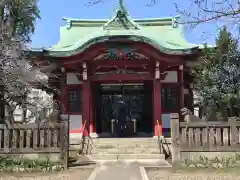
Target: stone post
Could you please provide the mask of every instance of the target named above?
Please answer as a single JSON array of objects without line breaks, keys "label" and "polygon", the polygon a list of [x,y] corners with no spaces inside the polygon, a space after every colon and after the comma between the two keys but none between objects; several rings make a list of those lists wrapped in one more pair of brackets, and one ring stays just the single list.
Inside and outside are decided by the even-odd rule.
[{"label": "stone post", "polygon": [[180,132],[179,119],[179,114],[177,113],[173,113],[171,114],[170,115],[171,132],[171,136],[172,146],[171,144],[172,152],[172,163],[173,165],[177,165],[180,161],[181,157],[180,159],[180,134],[179,130]]},{"label": "stone post", "polygon": [[60,124],[61,122],[60,131],[61,134],[60,139],[60,161],[66,171],[67,167],[68,169],[68,164],[69,148],[69,115],[63,115],[65,114],[61,115],[60,116],[61,119]]}]

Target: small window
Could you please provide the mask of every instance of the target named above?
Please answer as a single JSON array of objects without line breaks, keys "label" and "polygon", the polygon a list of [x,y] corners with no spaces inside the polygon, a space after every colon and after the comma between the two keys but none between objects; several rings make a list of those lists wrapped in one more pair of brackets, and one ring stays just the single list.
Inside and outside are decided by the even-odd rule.
[{"label": "small window", "polygon": [[176,111],[178,109],[179,105],[179,88],[177,87],[165,87],[167,88],[162,88],[161,91],[161,104],[163,111],[171,112],[172,111]]},{"label": "small window", "polygon": [[68,93],[68,111],[72,113],[81,113],[82,111],[82,102],[81,91],[80,89],[78,90],[69,90]]}]

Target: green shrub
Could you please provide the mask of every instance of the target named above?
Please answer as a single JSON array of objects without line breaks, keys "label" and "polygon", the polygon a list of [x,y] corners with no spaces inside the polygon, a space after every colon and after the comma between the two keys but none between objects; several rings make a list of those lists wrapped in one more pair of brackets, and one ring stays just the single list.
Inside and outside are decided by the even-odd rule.
[{"label": "green shrub", "polygon": [[45,172],[58,171],[62,169],[60,165],[57,163],[53,162],[49,160],[38,160],[20,159],[16,159],[4,157],[0,157],[0,171],[3,172],[22,172],[43,171]]},{"label": "green shrub", "polygon": [[239,154],[235,154],[234,156],[220,158],[216,157],[212,159],[210,159],[204,156],[200,156],[198,160],[196,161],[191,160],[187,159],[185,159],[185,164],[187,167],[191,167],[208,168],[230,168],[239,167],[240,165],[240,156]]}]

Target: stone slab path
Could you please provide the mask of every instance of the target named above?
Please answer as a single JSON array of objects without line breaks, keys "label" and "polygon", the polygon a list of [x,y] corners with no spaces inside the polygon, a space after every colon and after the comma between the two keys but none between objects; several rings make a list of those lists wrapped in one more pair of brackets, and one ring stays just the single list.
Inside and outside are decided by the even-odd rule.
[{"label": "stone slab path", "polygon": [[[140,166],[156,165],[160,163],[154,164],[134,162],[128,162],[116,161],[118,162],[105,163],[96,169],[89,180],[142,180],[142,176],[140,170]],[[166,164],[165,162],[162,162],[161,166],[167,166],[170,164]]]},{"label": "stone slab path", "polygon": [[95,172],[96,172],[94,180],[140,180],[142,179],[139,167],[140,166],[136,163],[125,163],[117,162],[119,163],[105,164],[101,165]]}]

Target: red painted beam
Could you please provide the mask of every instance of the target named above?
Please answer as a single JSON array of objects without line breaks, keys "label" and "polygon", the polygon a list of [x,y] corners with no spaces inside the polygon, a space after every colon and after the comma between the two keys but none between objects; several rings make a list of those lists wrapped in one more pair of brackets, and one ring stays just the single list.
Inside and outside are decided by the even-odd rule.
[{"label": "red painted beam", "polygon": [[125,70],[134,71],[132,72],[137,72],[141,73],[139,72],[145,73],[143,72],[147,73],[150,72],[149,68],[145,67],[147,68],[139,67],[128,67],[124,68],[112,67],[100,67],[102,66],[98,67],[94,72],[93,69],[91,73],[94,74],[99,73],[103,73],[112,72],[122,69]]},{"label": "red painted beam", "polygon": [[[94,73],[98,67],[99,68],[100,66],[105,67],[116,67],[120,68],[131,67],[138,67],[149,66],[150,63],[151,65],[151,61],[145,60],[100,60],[96,61],[89,61],[89,64],[87,65],[91,65],[91,68]],[[81,60],[68,60],[70,61],[63,62],[62,65],[63,66],[67,69],[77,69],[81,70],[82,69],[81,66],[80,66],[76,64],[81,64]]]},{"label": "red painted beam", "polygon": [[[169,64],[177,64],[181,62],[183,65],[183,62],[187,59],[193,59],[197,58],[192,55],[171,55],[165,54],[161,52],[157,49],[151,45],[146,43],[141,42],[137,42],[124,39],[120,40],[122,41],[118,41],[118,43],[125,42],[127,47],[128,44],[130,48],[134,48],[135,49],[142,54],[143,54],[148,57],[152,60],[155,61],[155,60],[164,61],[168,63]],[[106,46],[106,42],[100,42],[102,43],[97,43],[92,45],[83,52],[77,54],[70,57],[61,57],[55,58],[56,62],[60,65],[65,63],[74,63],[74,61],[78,62],[82,62],[84,60],[91,61],[95,58],[101,54],[104,54],[108,48],[108,46]],[[42,61],[40,60],[46,61],[48,57],[41,57],[41,56],[37,58],[37,61]]]},{"label": "red painted beam", "polygon": [[[137,51],[146,56],[150,58],[148,59],[155,61],[155,60],[164,61],[168,63],[169,64],[176,64],[185,62],[186,56],[176,55],[172,55],[164,54],[154,47],[146,43],[141,43],[137,42],[129,41],[129,47],[136,49]],[[73,63],[69,61],[80,61],[86,60],[91,61],[101,54],[102,54],[106,53],[106,49],[109,48],[104,44],[106,43],[98,43],[93,45],[88,48],[83,52],[77,55],[72,56],[71,58],[67,57],[63,58],[60,58],[62,63]]]},{"label": "red painted beam", "polygon": [[120,81],[118,82],[126,81],[130,81],[147,80],[152,80],[152,77],[149,75],[144,75],[128,74],[106,74],[102,75],[93,75],[91,78],[92,81]]},{"label": "red painted beam", "polygon": [[159,51],[150,45],[138,43],[136,43],[135,45],[134,43],[134,48],[142,52],[142,53],[154,58],[155,59],[161,61],[159,62],[163,61],[170,65],[170,64],[172,65],[182,63],[184,60],[184,56],[174,55],[167,55]]},{"label": "red painted beam", "polygon": [[144,64],[142,65],[146,64],[150,64],[148,63],[151,61],[143,59],[138,59],[140,60],[101,60],[93,61],[94,65],[95,66],[104,65],[115,66],[113,65],[118,66],[125,65],[138,66]]},{"label": "red painted beam", "polygon": [[140,83],[144,83],[145,81],[146,80],[141,80],[137,79],[139,80],[128,80],[122,81],[110,80],[106,80],[96,81],[100,84],[119,84],[117,83],[122,84],[122,83],[127,84]]}]

